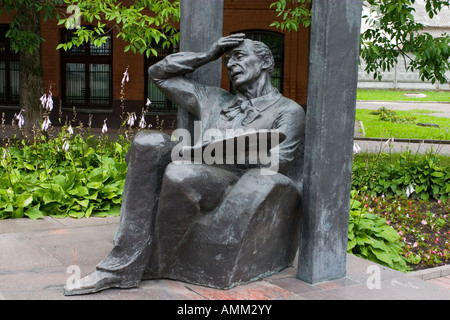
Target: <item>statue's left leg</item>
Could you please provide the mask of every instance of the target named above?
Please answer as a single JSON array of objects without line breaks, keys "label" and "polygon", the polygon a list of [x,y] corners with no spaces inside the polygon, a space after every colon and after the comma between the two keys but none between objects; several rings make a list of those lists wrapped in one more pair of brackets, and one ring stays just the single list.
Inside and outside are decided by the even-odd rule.
[{"label": "statue's left leg", "polygon": [[165,267],[169,266],[173,258],[181,248],[192,225],[202,215],[215,209],[220,204],[231,187],[238,181],[239,177],[234,173],[220,168],[202,164],[180,164],[170,163],[167,168],[164,175],[158,210],[155,223],[153,253],[148,262],[143,278],[148,279],[160,278],[164,273]]}]

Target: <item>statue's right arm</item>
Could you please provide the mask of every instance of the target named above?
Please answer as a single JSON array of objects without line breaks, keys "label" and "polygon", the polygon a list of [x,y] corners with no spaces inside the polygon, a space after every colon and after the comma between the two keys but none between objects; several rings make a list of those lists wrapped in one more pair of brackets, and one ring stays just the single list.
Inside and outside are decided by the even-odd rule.
[{"label": "statue's right arm", "polygon": [[180,53],[176,53],[168,56],[164,59],[153,65],[147,70],[150,78],[167,98],[173,102],[178,106],[182,107],[195,114],[195,115],[199,115],[199,106],[198,102],[200,93],[198,89],[199,85],[185,77],[185,75],[195,70],[196,63],[194,63],[197,59],[195,53],[187,52]]},{"label": "statue's right arm", "polygon": [[182,52],[171,54],[164,59],[150,67],[148,71],[149,76],[166,97],[173,101],[177,105],[186,109],[196,115],[200,113],[198,100],[206,93],[204,91],[205,87],[197,83],[186,78],[185,75],[194,71],[201,66],[218,59],[228,48],[236,46],[243,41],[245,35],[241,34],[237,34],[221,38],[211,46],[209,50],[201,53],[187,52]]},{"label": "statue's right arm", "polygon": [[200,53],[188,52],[182,52],[171,54],[161,61],[153,65],[149,69],[149,75],[154,82],[170,79],[174,77],[181,76],[194,71],[198,68],[221,57],[227,49],[238,45],[245,39],[245,34],[234,34],[229,36],[220,38],[219,40],[212,44],[209,50]]}]

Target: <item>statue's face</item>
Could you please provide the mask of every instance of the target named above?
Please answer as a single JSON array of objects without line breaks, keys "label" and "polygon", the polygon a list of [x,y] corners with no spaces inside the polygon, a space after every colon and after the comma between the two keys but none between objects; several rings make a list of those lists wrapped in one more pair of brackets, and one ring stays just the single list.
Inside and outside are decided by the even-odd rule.
[{"label": "statue's face", "polygon": [[263,71],[263,63],[259,57],[254,53],[252,40],[244,40],[239,46],[235,47],[226,53],[224,60],[228,76],[232,83],[234,88],[239,90],[243,86],[252,84],[260,78]]}]

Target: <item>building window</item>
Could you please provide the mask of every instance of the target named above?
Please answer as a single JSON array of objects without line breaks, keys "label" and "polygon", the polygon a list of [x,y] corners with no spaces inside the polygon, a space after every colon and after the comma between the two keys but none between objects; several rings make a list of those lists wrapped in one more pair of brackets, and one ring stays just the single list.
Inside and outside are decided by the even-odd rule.
[{"label": "building window", "polygon": [[237,33],[245,33],[247,38],[265,43],[270,49],[274,57],[275,63],[274,71],[271,78],[272,84],[275,87],[282,93],[283,91],[283,81],[284,59],[284,35],[280,33],[275,32],[266,30],[243,30],[245,31],[234,32]]},{"label": "building window", "polygon": [[[112,107],[112,36],[108,35],[107,41],[98,48],[89,42],[79,47],[73,47],[67,51],[62,51],[62,99],[64,107],[71,107],[90,108],[99,109]],[[64,30],[62,37],[63,43],[69,41],[73,34]]]},{"label": "building window", "polygon": [[14,52],[11,48],[9,39],[5,36],[9,28],[9,25],[0,25],[0,104],[5,105],[19,105],[19,55]]},{"label": "building window", "polygon": [[150,100],[151,104],[148,111],[150,112],[165,113],[174,113],[177,111],[177,107],[173,103],[171,100],[167,99],[164,95],[156,86],[153,81],[149,78],[148,73],[148,68],[154,64],[160,61],[170,54],[178,51],[178,47],[171,46],[167,48],[163,48],[162,45],[152,46],[157,50],[158,56],[151,56],[148,58],[145,57],[145,98]]}]

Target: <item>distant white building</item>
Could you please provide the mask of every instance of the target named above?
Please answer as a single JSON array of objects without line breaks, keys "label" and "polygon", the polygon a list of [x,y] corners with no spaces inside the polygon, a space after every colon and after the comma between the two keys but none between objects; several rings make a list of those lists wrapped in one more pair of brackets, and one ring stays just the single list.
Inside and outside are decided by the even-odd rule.
[{"label": "distant white building", "polygon": [[[450,84],[448,80],[445,84],[426,82],[421,81],[418,72],[407,71],[402,59],[392,70],[382,73],[382,81],[373,80],[373,74],[368,74],[364,69],[364,63],[362,60],[359,70],[359,75],[358,87],[370,89],[394,89],[417,90],[450,90]],[[434,36],[439,36],[445,33],[450,34],[450,9],[446,7],[441,10],[438,16],[434,16],[431,20],[425,8],[425,0],[417,0],[414,5],[415,11],[413,14],[416,21],[422,23],[424,27],[422,32],[426,32]],[[376,19],[376,12],[371,12],[370,7],[364,5],[363,10],[363,15],[370,15]],[[365,19],[362,19],[362,32],[368,28]],[[450,72],[446,72],[447,79],[450,79]]]},{"label": "distant white building", "polygon": [[423,24],[424,26],[424,32],[427,32],[434,36],[439,36],[445,33],[450,34],[450,9],[446,7],[441,10],[438,16],[435,16],[431,19],[426,11],[425,6],[425,2],[422,0],[417,0],[415,6],[416,11],[413,13],[415,20]]}]

